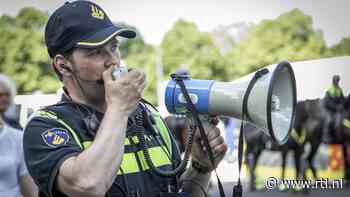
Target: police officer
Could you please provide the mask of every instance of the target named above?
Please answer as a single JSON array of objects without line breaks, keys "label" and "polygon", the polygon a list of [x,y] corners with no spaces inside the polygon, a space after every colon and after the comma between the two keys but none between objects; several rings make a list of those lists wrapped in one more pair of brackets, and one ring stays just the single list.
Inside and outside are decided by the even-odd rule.
[{"label": "police officer", "polygon": [[338,75],[334,75],[332,79],[332,85],[331,87],[327,89],[325,97],[325,105],[326,109],[330,111],[332,114],[332,112],[336,112],[341,105],[342,105],[344,101],[344,97],[343,92],[340,86],[339,87],[340,76]]},{"label": "police officer", "polygon": [[[154,167],[164,170],[172,170],[180,158],[174,140],[170,135],[158,113],[148,104],[140,99],[146,84],[145,74],[139,71],[134,70],[117,79],[113,80],[112,71],[120,66],[120,58],[117,37],[133,38],[137,35],[133,30],[113,24],[103,10],[97,4],[87,1],[76,1],[71,3],[67,3],[59,8],[50,16],[45,31],[45,41],[55,71],[63,83],[65,92],[60,102],[42,109],[34,114],[26,126],[24,137],[24,150],[26,163],[29,171],[40,189],[40,197],[91,196],[178,196],[182,190],[181,196],[187,193],[191,196],[202,196],[201,188],[206,188],[212,169],[204,148],[202,148],[200,138],[196,135],[191,157],[192,164],[180,175],[172,177],[164,177],[154,173]],[[222,159],[227,148],[217,128],[210,125],[205,128],[215,157],[216,166]],[[150,158],[154,165],[152,168],[146,161],[141,142],[146,143]],[[134,133],[143,129],[142,141],[140,136]],[[180,188],[181,179],[183,183]]]},{"label": "police officer", "polygon": [[[335,123],[337,122],[336,118],[337,118],[336,114],[342,110],[343,105],[344,101],[344,97],[343,92],[340,86],[339,87],[340,76],[338,75],[334,75],[332,79],[332,86],[327,89],[323,102],[326,117],[324,129],[324,133],[327,142],[328,141],[334,140],[335,136],[334,135]],[[327,139],[327,138],[331,138],[332,139]]]}]

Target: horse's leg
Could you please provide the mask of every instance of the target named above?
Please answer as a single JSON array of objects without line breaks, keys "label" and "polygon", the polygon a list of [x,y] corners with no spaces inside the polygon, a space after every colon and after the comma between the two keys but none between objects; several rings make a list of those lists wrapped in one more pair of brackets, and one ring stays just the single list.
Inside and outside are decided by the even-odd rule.
[{"label": "horse's leg", "polygon": [[[310,168],[312,172],[314,179],[318,179],[317,172],[317,171],[313,163],[313,160],[318,150],[320,143],[321,142],[317,142],[313,141],[311,143],[311,148],[310,153],[307,158],[308,165]],[[306,178],[306,174],[304,177]],[[306,169],[305,170],[306,172]]]},{"label": "horse's leg", "polygon": [[[282,165],[282,171],[281,180],[285,180],[285,176],[286,162],[288,150],[288,149],[284,147],[281,149]],[[284,185],[279,185],[279,190],[282,191],[286,191],[288,188]]]},{"label": "horse's leg", "polygon": [[296,149],[294,151],[294,159],[296,172],[294,173],[296,173],[295,176],[296,179],[300,179],[302,174],[304,173],[301,173],[301,161],[302,151],[297,149]]},{"label": "horse's leg", "polygon": [[285,172],[286,162],[287,150],[285,150],[283,149],[281,153],[282,157],[282,174],[281,179],[284,180],[285,178]]},{"label": "horse's leg", "polygon": [[[301,179],[305,180],[307,179],[306,174],[307,168],[307,164],[303,157],[302,156],[304,152],[304,146],[300,145],[296,150],[295,148],[294,157],[296,169],[296,178],[297,180],[301,180]],[[308,193],[309,191],[310,190],[306,188],[302,188],[296,187],[298,188],[293,188],[293,191],[301,191],[304,193]]]},{"label": "horse's leg", "polygon": [[252,169],[254,173],[253,181],[254,185],[253,184],[254,188],[252,189],[256,190],[256,171],[255,171],[257,166],[258,160],[262,152],[261,148],[259,151],[258,149],[255,153],[255,156],[253,162]]},{"label": "horse's leg", "polygon": [[250,175],[250,189],[251,191],[255,191],[256,190],[255,185],[255,178],[254,163],[255,158],[256,160],[256,155],[252,147],[253,146],[247,146],[246,155],[246,163],[247,163]]}]

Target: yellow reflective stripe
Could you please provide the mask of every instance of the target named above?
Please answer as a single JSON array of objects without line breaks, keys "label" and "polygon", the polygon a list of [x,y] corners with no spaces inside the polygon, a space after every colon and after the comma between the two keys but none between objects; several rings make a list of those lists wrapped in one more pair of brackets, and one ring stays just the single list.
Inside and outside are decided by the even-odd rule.
[{"label": "yellow reflective stripe", "polygon": [[85,141],[84,143],[83,141],[83,146],[84,150],[90,147],[92,143],[92,141]]},{"label": "yellow reflective stripe", "polygon": [[124,145],[130,145],[131,144],[128,138],[125,138],[124,143]]},{"label": "yellow reflective stripe", "polygon": [[[85,150],[87,148],[91,145],[92,141],[91,141],[87,141],[83,142],[83,146]],[[136,145],[137,143],[138,145],[139,141],[138,138],[136,137],[138,136],[133,136],[132,138]],[[125,138],[124,143],[124,145],[129,145],[131,144],[128,138]]]},{"label": "yellow reflective stripe", "polygon": [[123,169],[123,173],[126,174],[139,172],[140,171],[138,166],[136,158],[134,153],[124,153],[122,162],[119,169],[117,174],[119,175],[123,174],[122,173],[120,169]]},{"label": "yellow reflective stripe", "polygon": [[[124,153],[122,162],[120,166],[121,169],[123,169],[124,174],[133,173],[139,172],[140,170],[134,152],[130,153]],[[148,149],[151,159],[155,167],[158,167],[166,165],[171,165],[171,161],[169,159],[164,153],[162,147],[154,147]],[[143,151],[138,151],[137,154],[141,161],[141,165],[142,171],[148,170],[149,168],[143,154]],[[87,149],[92,143],[92,141],[85,141],[87,142],[83,142],[84,149]],[[117,174],[119,175],[122,174],[120,169]]]},{"label": "yellow reflective stripe", "polygon": [[[122,161],[122,163],[119,170],[117,174],[119,175],[122,174],[120,168],[121,170],[122,168],[124,173],[124,174],[127,173],[139,172],[139,168],[138,168],[135,156],[133,153],[128,153],[130,154],[124,154],[123,157],[124,165]],[[92,142],[93,141],[85,141],[84,143],[83,141],[84,150],[85,150],[91,146]],[[126,169],[125,171],[123,168],[127,168]],[[125,172],[126,170],[127,172]]]},{"label": "yellow reflective stripe", "polygon": [[[171,165],[171,161],[169,159],[164,153],[161,147],[153,147],[148,149],[149,154],[152,161],[155,167],[158,167],[166,165]],[[123,169],[124,174],[140,172],[138,164],[137,166],[137,161],[134,153],[124,153],[122,162],[120,167]],[[149,168],[143,154],[143,151],[138,151],[137,154],[140,158],[141,162],[142,171],[148,170]],[[122,174],[120,170],[119,169],[118,174],[118,175]]]},{"label": "yellow reflective stripe", "polygon": [[63,125],[63,126],[69,130],[72,135],[74,139],[82,150],[83,148],[83,146],[80,141],[77,135],[73,129],[67,124],[62,120],[57,117],[56,115],[46,111],[38,111],[36,115],[37,116],[50,119],[53,119],[57,121]]},{"label": "yellow reflective stripe", "polygon": [[343,125],[348,128],[350,129],[350,121],[348,119],[344,119],[343,121]]},{"label": "yellow reflective stripe", "polygon": [[335,97],[340,97],[342,93],[341,89],[334,86],[332,86],[328,89],[328,94],[329,92],[330,96]]},{"label": "yellow reflective stripe", "polygon": [[83,148],[82,144],[81,144],[79,139],[77,135],[71,127],[63,121],[59,119],[57,121],[64,125],[71,133],[73,137],[80,147],[82,150]]},{"label": "yellow reflective stripe", "polygon": [[[86,141],[82,143],[84,144],[83,145],[84,149],[87,149],[92,143],[92,141]],[[131,144],[128,138],[125,138],[124,143],[124,145],[130,145]],[[136,144],[139,142],[137,138],[136,137],[135,135],[133,138],[134,139]]]},{"label": "yellow reflective stripe", "polygon": [[[39,111],[34,115],[43,118],[53,119],[57,121],[66,127],[70,132],[75,140],[78,144],[83,150],[88,148],[92,143],[92,141],[86,141],[81,143],[77,135],[71,127],[62,120],[58,118],[55,114],[45,111]],[[171,165],[171,162],[165,153],[164,154],[163,146],[159,146],[157,147],[148,148],[149,155],[155,167],[160,167],[166,165]],[[137,161],[135,157],[135,153],[124,153],[122,162],[120,166],[124,174],[135,173],[140,171]],[[171,151],[170,137],[167,129],[159,115],[155,117],[157,127],[162,137],[165,141],[166,145],[169,149]],[[149,168],[143,154],[143,150],[136,152],[141,161],[141,165],[142,171],[148,170]],[[133,136],[132,138],[136,144],[139,143],[137,136]],[[130,145],[131,143],[127,137],[124,142],[125,145]],[[118,175],[122,174],[119,169]]]},{"label": "yellow reflective stripe", "polygon": [[[158,129],[156,129],[161,135],[161,136],[164,140],[166,144],[166,146],[169,148],[166,150],[169,150],[168,154],[171,155],[172,151],[171,140],[169,135],[168,130],[164,123],[159,114],[158,114],[154,115],[154,116],[156,123],[156,125]],[[159,128],[159,132],[158,130]]]},{"label": "yellow reflective stripe", "polygon": [[[159,146],[160,147],[153,147],[148,149],[149,154],[152,161],[155,167],[159,167],[165,165],[171,165],[171,161],[169,159],[164,153],[163,149]],[[145,170],[149,169],[149,167],[144,157],[143,151],[141,151],[137,152],[138,155],[141,160],[142,169]]]},{"label": "yellow reflective stripe", "polygon": [[300,137],[294,128],[291,133],[292,138],[299,144],[303,144],[305,142],[306,136],[306,131],[303,129],[300,135]]},{"label": "yellow reflective stripe", "polygon": [[[139,138],[138,140],[137,136],[132,136],[132,139],[135,144],[138,144],[139,142]],[[125,138],[124,143],[124,145],[130,145],[131,144],[128,138]]]}]

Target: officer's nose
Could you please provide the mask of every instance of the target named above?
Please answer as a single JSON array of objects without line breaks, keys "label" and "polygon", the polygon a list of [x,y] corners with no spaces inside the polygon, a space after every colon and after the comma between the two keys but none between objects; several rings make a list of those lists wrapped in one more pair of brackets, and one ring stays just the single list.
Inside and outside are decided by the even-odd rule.
[{"label": "officer's nose", "polygon": [[109,56],[107,61],[106,62],[105,66],[107,67],[105,68],[109,68],[110,66],[119,67],[120,65],[120,59],[118,53],[113,53],[109,52]]}]

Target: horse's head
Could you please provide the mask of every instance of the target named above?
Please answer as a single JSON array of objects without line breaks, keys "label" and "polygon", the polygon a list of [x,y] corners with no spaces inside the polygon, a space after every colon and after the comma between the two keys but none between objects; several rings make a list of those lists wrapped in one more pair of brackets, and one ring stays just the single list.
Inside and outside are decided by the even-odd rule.
[{"label": "horse's head", "polygon": [[322,124],[323,120],[321,104],[321,100],[319,99],[315,99],[311,100],[310,99],[302,101],[301,101],[297,103],[295,120],[294,127],[296,131],[300,136],[304,130],[305,131],[310,134],[307,135],[314,135],[316,130],[320,130],[322,129],[318,129]]},{"label": "horse's head", "polygon": [[309,99],[305,101],[305,105],[306,111],[307,114],[309,119],[318,120],[322,119],[322,107],[321,100],[319,99],[315,99],[309,100]]}]

